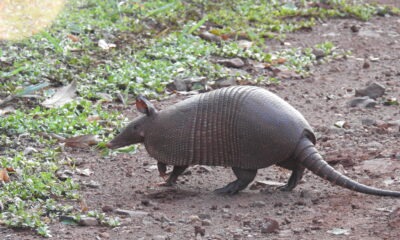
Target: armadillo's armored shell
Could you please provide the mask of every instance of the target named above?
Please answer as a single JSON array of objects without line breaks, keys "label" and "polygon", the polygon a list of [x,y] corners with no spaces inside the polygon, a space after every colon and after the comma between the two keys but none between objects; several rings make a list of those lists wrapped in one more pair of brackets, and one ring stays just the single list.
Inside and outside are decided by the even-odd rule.
[{"label": "armadillo's armored shell", "polygon": [[251,169],[257,169],[267,167],[276,163],[284,161],[290,158],[305,130],[312,132],[311,127],[300,113],[282,99],[270,92],[258,87],[241,86],[225,88],[198,95],[174,105],[158,113],[153,128],[146,133],[145,140],[145,146],[150,155],[159,161],[172,165],[189,165],[198,164],[207,165],[230,166]]}]

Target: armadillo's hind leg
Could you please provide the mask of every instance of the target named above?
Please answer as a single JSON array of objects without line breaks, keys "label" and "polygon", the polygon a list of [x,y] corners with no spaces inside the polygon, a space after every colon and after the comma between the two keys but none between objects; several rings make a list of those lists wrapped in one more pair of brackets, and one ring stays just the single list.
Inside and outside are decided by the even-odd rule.
[{"label": "armadillo's hind leg", "polygon": [[282,191],[290,191],[294,189],[300,181],[301,180],[305,169],[304,167],[299,167],[299,166],[294,169],[292,169],[292,173],[289,179],[288,183],[278,188],[279,189]]},{"label": "armadillo's hind leg", "polygon": [[237,193],[241,190],[247,187],[249,183],[251,183],[254,179],[256,175],[257,171],[257,169],[247,169],[237,168],[233,167],[232,169],[234,173],[237,178],[238,179],[221,188],[215,190],[216,193],[221,194],[227,194],[232,195]]},{"label": "armadillo's hind leg", "polygon": [[174,165],[173,170],[168,178],[165,183],[165,186],[170,186],[176,183],[178,177],[185,171],[188,166],[186,165],[184,166],[175,166]]}]

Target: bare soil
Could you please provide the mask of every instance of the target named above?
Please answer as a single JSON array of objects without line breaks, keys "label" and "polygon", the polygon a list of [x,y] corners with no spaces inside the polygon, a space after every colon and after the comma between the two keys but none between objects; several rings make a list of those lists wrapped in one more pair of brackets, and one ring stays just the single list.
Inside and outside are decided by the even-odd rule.
[{"label": "bare soil", "polygon": [[[366,239],[400,239],[400,210],[400,199],[366,195],[335,186],[307,171],[301,184],[291,192],[281,192],[272,184],[250,187],[234,196],[222,196],[214,194],[213,190],[235,179],[230,168],[193,166],[179,179],[177,186],[166,188],[155,185],[162,181],[156,169],[156,161],[149,156],[142,145],[136,155],[122,154],[109,158],[104,158],[96,151],[68,150],[67,154],[81,162],[79,168],[89,168],[95,173],[88,177],[80,177],[82,181],[94,181],[100,184],[100,188],[82,188],[82,194],[90,210],[110,210],[121,209],[134,211],[132,216],[125,216],[112,212],[107,214],[121,217],[122,226],[113,229],[101,226],[87,227],[71,226],[56,222],[51,225],[54,239]],[[309,47],[324,41],[330,41],[340,48],[351,50],[352,56],[312,67],[312,76],[299,80],[284,80],[279,84],[266,87],[288,101],[303,114],[315,130],[318,140],[317,148],[327,161],[344,174],[357,181],[371,186],[400,191],[400,125],[389,125],[391,121],[400,120],[400,106],[386,106],[382,103],[389,97],[400,99],[400,17],[377,17],[365,23],[351,19],[330,20],[308,31],[289,34],[285,41],[294,46]],[[346,104],[355,97],[355,89],[362,88],[373,82],[377,82],[386,88],[385,95],[377,100],[377,105],[373,108],[350,107]],[[269,181],[285,183],[290,175],[289,171],[276,167],[259,170],[256,181]],[[19,232],[3,228],[1,239],[40,239],[27,230]],[[180,100],[186,96],[176,96],[156,104],[159,110]],[[265,233],[274,220],[280,225],[273,233]],[[272,50],[286,47],[277,42],[266,42]],[[129,117],[134,118],[137,110],[130,108],[124,110]],[[342,120],[346,122],[344,128],[333,127],[335,123]],[[400,7],[400,3],[394,0],[385,2]],[[364,67],[364,59],[368,59],[369,67]],[[356,32],[352,31],[352,25],[360,29]],[[201,237],[202,230],[206,236]]]}]

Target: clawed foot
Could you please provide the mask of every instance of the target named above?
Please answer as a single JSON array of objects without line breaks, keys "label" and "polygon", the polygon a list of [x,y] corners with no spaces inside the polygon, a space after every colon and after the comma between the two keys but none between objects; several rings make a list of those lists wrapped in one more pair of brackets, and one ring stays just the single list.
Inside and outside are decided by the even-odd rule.
[{"label": "clawed foot", "polygon": [[281,191],[286,192],[292,191],[293,187],[289,186],[290,185],[286,184],[285,185],[277,187],[277,189]]},{"label": "clawed foot", "polygon": [[213,191],[217,194],[226,195],[234,195],[238,193],[241,190],[240,183],[239,184],[237,179],[236,181],[232,182],[225,186],[221,188],[219,188]]}]

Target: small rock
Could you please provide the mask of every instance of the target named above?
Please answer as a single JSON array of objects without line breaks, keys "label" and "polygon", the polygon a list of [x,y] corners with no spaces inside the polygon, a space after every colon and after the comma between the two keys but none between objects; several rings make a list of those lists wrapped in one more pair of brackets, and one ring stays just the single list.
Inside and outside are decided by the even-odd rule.
[{"label": "small rock", "polygon": [[231,86],[233,86],[237,85],[237,82],[235,77],[226,77],[228,78],[223,78],[215,81],[215,83],[213,85],[214,87],[219,88]]},{"label": "small rock", "polygon": [[199,216],[197,215],[193,215],[189,216],[189,222],[192,223],[201,222],[201,220]]},{"label": "small rock", "polygon": [[383,144],[380,143],[376,141],[371,141],[373,142],[368,142],[370,143],[365,144],[365,148],[366,147],[369,149],[381,149],[383,148]]},{"label": "small rock", "polygon": [[350,28],[352,32],[356,33],[357,31],[358,33],[361,28],[361,26],[357,25],[352,25]]},{"label": "small rock", "polygon": [[366,69],[370,67],[370,62],[366,59],[365,59],[363,64],[363,68]]},{"label": "small rock", "polygon": [[98,220],[96,218],[92,217],[82,217],[79,222],[79,225],[84,226],[95,226],[99,224]]},{"label": "small rock", "polygon": [[238,58],[234,58],[232,59],[228,59],[218,60],[217,63],[221,64],[227,67],[240,68],[244,66],[245,64],[242,59]]},{"label": "small rock", "polygon": [[91,188],[98,188],[100,187],[100,183],[97,182],[93,180],[88,181],[90,182],[84,182],[82,183],[83,185],[88,187]]},{"label": "small rock", "polygon": [[313,49],[312,52],[315,56],[317,60],[322,58],[326,56],[325,52],[321,49]]},{"label": "small rock", "polygon": [[102,207],[102,211],[105,212],[112,212],[114,209],[112,206],[106,205]]},{"label": "small rock", "polygon": [[116,209],[115,212],[116,214],[129,216],[132,217],[141,217],[148,216],[149,214],[148,212],[142,211],[127,210],[121,209]]},{"label": "small rock", "polygon": [[259,208],[266,206],[266,203],[263,201],[257,201],[253,202],[250,206],[253,207],[261,207]]},{"label": "small rock", "polygon": [[107,239],[110,238],[110,234],[107,232],[103,232],[99,234],[99,237]]},{"label": "small rock", "polygon": [[365,119],[361,119],[361,121],[362,125],[369,126],[370,126],[374,125],[376,121],[372,119],[366,118]]},{"label": "small rock", "polygon": [[363,97],[357,97],[351,100],[347,103],[349,107],[360,107],[371,108],[376,106],[376,101],[367,96]]},{"label": "small rock", "polygon": [[211,219],[211,216],[209,214],[203,213],[201,214],[199,214],[198,217],[203,220],[206,219]]},{"label": "small rock", "polygon": [[267,218],[265,223],[262,224],[261,229],[261,233],[265,233],[264,234],[268,233],[277,232],[279,228],[279,224],[276,220],[268,218]]},{"label": "small rock", "polygon": [[357,96],[367,96],[371,98],[375,99],[384,95],[385,91],[385,87],[378,83],[374,82],[373,83],[369,85],[365,88],[361,89],[356,89],[355,94]]},{"label": "small rock", "polygon": [[202,226],[211,226],[212,223],[211,222],[209,219],[204,219],[206,220],[202,220],[201,224],[202,222]]},{"label": "small rock", "polygon": [[202,235],[202,237],[205,236],[205,229],[200,226],[194,226],[195,236],[196,236],[196,238],[199,233],[201,237]]},{"label": "small rock", "polygon": [[221,42],[221,38],[218,36],[206,31],[199,33],[199,37],[207,41],[214,42],[218,43]]},{"label": "small rock", "polygon": [[158,235],[154,236],[150,239],[155,240],[165,240],[169,239],[169,237],[162,235]]}]

